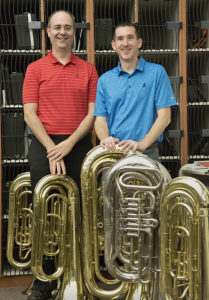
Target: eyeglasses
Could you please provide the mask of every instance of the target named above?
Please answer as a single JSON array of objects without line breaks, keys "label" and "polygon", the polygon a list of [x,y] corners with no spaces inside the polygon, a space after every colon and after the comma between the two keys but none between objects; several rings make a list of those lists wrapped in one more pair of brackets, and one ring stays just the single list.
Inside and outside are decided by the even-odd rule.
[{"label": "eyeglasses", "polygon": [[50,25],[49,27],[51,28],[55,31],[62,31],[60,30],[64,29],[64,31],[69,32],[72,30],[73,30],[73,26],[71,25],[66,25],[62,26],[60,25],[56,25],[52,27]]}]

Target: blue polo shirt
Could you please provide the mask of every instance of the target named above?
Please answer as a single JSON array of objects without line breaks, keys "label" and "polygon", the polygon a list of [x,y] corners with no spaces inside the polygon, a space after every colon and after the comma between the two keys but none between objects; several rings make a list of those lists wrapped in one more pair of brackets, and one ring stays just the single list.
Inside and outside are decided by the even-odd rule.
[{"label": "blue polo shirt", "polygon": [[[168,76],[163,66],[153,63],[146,62],[141,56],[138,64],[134,72],[130,74],[122,70],[119,63],[117,67],[103,74],[98,81],[94,116],[102,116],[107,117],[107,122],[110,136],[117,138],[121,141],[131,139],[139,142],[149,131],[157,117],[157,111],[159,109],[176,105],[176,102]],[[161,133],[157,141],[162,141],[163,137]]]}]

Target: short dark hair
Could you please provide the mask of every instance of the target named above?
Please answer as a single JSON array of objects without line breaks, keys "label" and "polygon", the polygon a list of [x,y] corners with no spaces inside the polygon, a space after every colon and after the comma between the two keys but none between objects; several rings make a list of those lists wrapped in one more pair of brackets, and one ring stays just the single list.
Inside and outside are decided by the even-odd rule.
[{"label": "short dark hair", "polygon": [[73,22],[73,28],[75,28],[75,19],[72,13],[66,10],[57,10],[53,11],[50,15],[48,19],[48,27],[50,27],[50,23],[52,18],[56,13],[63,12],[69,15],[71,18]]},{"label": "short dark hair", "polygon": [[128,26],[129,27],[133,27],[135,30],[136,35],[137,39],[138,39],[140,35],[139,31],[139,27],[138,24],[127,21],[126,22],[122,22],[116,25],[113,30],[113,40],[115,40],[115,35],[116,29],[120,27],[124,27]]}]

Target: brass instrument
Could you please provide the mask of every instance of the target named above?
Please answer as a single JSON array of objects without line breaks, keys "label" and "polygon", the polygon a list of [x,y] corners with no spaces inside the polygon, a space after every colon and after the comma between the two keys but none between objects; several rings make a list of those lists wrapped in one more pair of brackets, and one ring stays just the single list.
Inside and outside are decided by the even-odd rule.
[{"label": "brass instrument", "polygon": [[[84,295],[80,261],[80,221],[79,198],[79,192],[77,186],[73,180],[69,176],[47,175],[39,181],[35,188],[34,195],[34,208],[33,221],[32,242],[33,248],[31,260],[31,268],[35,277],[36,277],[43,281],[50,281],[58,278],[63,274],[63,279],[62,286],[56,298],[58,300],[83,299]],[[43,268],[43,261],[44,257],[53,258],[56,262],[56,268],[52,274],[47,274]]]},{"label": "brass instrument", "polygon": [[[9,217],[8,230],[7,256],[10,263],[17,268],[22,268],[31,267],[34,276],[43,281],[49,281],[57,279],[63,274],[63,278],[62,285],[56,297],[57,300],[69,300],[74,299],[78,300],[85,299],[83,281],[81,272],[80,253],[80,223],[79,192],[77,186],[73,180],[67,176],[48,175],[41,179],[36,186],[34,193],[33,210],[32,209],[30,174],[28,172],[18,175],[13,182],[10,189]],[[51,274],[47,274],[43,267],[43,261],[45,257],[54,259],[55,265],[55,271]],[[19,248],[19,253],[18,261],[13,255],[15,245]]]},{"label": "brass instrument", "polygon": [[195,178],[202,182],[206,187],[208,190],[209,188],[209,168],[204,166],[204,160],[202,166],[199,162],[195,162],[188,164],[186,164],[181,167],[179,171],[179,176],[190,176]]},{"label": "brass instrument", "polygon": [[[127,292],[129,284],[125,282],[119,282],[118,280],[105,275],[100,268],[100,261],[104,256],[104,228],[103,209],[102,188],[101,183],[104,172],[114,163],[124,156],[118,148],[115,151],[111,152],[102,148],[101,146],[97,146],[90,151],[86,156],[83,162],[81,173],[82,206],[82,234],[83,238],[82,241],[84,273],[84,277],[85,283],[90,293],[99,298],[112,299],[116,299]],[[103,287],[107,285],[107,288]]]},{"label": "brass instrument", "polygon": [[17,176],[15,180],[11,183],[9,194],[9,205],[8,222],[7,245],[7,258],[10,264],[16,268],[24,269],[30,267],[31,259],[31,253],[32,245],[31,241],[32,223],[32,214],[33,216],[32,207],[31,187],[30,178],[30,174],[28,171]]},{"label": "brass instrument", "polygon": [[138,290],[137,293],[138,298],[134,298],[130,290],[127,297],[127,299],[159,299],[159,281],[160,261],[159,244],[160,240],[159,231],[159,218],[161,194],[165,186],[170,182],[171,178],[167,170],[161,164],[142,154],[138,155],[134,154],[121,159],[110,168],[104,180],[103,190],[104,212],[104,230],[105,260],[109,273],[115,278],[124,281],[135,283]]},{"label": "brass instrument", "polygon": [[183,176],[172,180],[164,192],[162,201],[161,210],[161,274],[160,285],[163,299],[170,300],[178,300],[182,299],[189,300],[209,300],[209,228],[208,221],[209,193],[205,185],[195,178]]},{"label": "brass instrument", "polygon": [[[8,261],[16,268],[27,268],[31,265],[34,275],[43,281],[48,281],[56,279],[63,275],[63,283],[55,300],[84,299],[94,299],[94,296],[106,299],[116,299],[126,294],[125,300],[154,300],[159,298],[159,287],[164,300],[209,300],[209,262],[208,258],[209,248],[208,220],[209,194],[208,190],[204,184],[194,178],[182,176],[171,181],[170,176],[164,167],[146,156],[137,154],[124,157],[119,148],[112,152],[105,150],[98,146],[88,153],[83,163],[81,175],[82,185],[83,214],[82,239],[81,232],[79,205],[79,191],[73,180],[66,176],[47,175],[38,183],[34,192],[34,207],[32,212],[32,206],[30,186],[30,176],[28,172],[21,174],[14,180],[10,188],[7,252]],[[43,257],[53,258],[55,262],[55,271],[51,274],[46,273],[43,267]],[[101,260],[103,256],[109,273],[101,272]],[[84,273],[81,273],[83,266],[80,260],[80,241],[83,247],[83,253]],[[159,262],[159,242],[161,238],[161,259]],[[83,274],[88,291],[93,295],[88,294],[83,283]],[[161,205],[160,204],[161,194],[164,189]],[[159,272],[161,268],[160,279],[159,285]],[[159,233],[159,219],[161,224]]]}]

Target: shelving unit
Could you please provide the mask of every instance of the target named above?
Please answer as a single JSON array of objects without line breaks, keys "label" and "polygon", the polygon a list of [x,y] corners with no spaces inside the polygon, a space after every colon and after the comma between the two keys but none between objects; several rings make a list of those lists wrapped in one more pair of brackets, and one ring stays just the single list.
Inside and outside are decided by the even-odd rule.
[{"label": "shelving unit", "polygon": [[[1,226],[0,265],[0,286],[19,284],[30,281],[30,270],[18,271],[9,266],[6,257],[6,237],[8,217],[8,193],[10,184],[17,174],[28,170],[27,154],[30,141],[30,132],[24,123],[21,99],[21,87],[28,64],[44,56],[50,48],[50,44],[44,29],[47,20],[52,11],[59,9],[69,10],[75,16],[76,26],[76,37],[74,43],[74,51],[76,55],[95,64],[99,75],[116,66],[118,62],[118,57],[111,47],[112,29],[118,23],[126,20],[138,23],[143,44],[139,54],[148,61],[163,64],[168,74],[179,106],[172,109],[172,122],[166,130],[164,142],[160,145],[161,161],[170,172],[172,177],[176,177],[181,166],[189,161],[209,159],[209,37],[208,33],[209,25],[209,2],[205,0],[53,0],[0,0],[0,6],[1,13],[0,20],[0,31],[1,97],[1,169],[0,204]],[[34,33],[35,44],[33,47],[21,44],[18,31],[23,30],[27,34]],[[37,21],[29,26],[38,28],[29,30],[27,21],[23,27],[16,24],[20,21],[18,16],[25,13],[32,13],[32,19]],[[94,134],[94,143],[96,143],[96,138]]]},{"label": "shelving unit", "polygon": [[[142,1],[138,1],[139,5],[138,12],[138,20],[140,31],[143,41],[141,55],[148,61],[158,63],[164,66],[170,79],[177,102],[180,103],[180,84],[181,82],[179,65],[180,41],[179,33],[181,28],[179,17],[180,4],[178,0],[168,1],[161,0],[159,1],[148,1],[144,0]],[[178,173],[178,170],[181,164],[180,145],[180,127],[179,108],[172,108],[172,122],[167,129],[170,130],[165,134],[165,138],[160,147],[160,156],[162,162],[171,173],[172,177],[176,177]]]},{"label": "shelving unit", "polygon": [[208,160],[209,154],[209,37],[209,5],[208,1],[198,1],[190,0],[187,7],[188,11],[187,25],[188,37],[187,42],[188,52],[187,56],[188,66],[188,74],[187,78],[188,90],[188,149],[189,161],[191,162],[195,160]]},{"label": "shelving unit", "polygon": [[[31,20],[40,20],[41,14],[40,10],[41,6],[41,1],[37,0],[31,1],[10,1],[2,0],[0,4],[1,15],[0,20],[0,33],[1,37],[0,44],[1,72],[1,164],[1,199],[0,203],[1,219],[1,228],[0,267],[0,286],[28,284],[31,280],[31,270],[17,270],[10,266],[6,257],[7,230],[8,218],[9,188],[11,183],[18,174],[29,170],[27,156],[29,144],[28,133],[24,120],[22,105],[22,88],[25,72],[28,64],[35,60],[39,59],[42,55],[41,30],[37,30],[33,32],[34,46],[29,47],[28,43],[30,42],[28,31],[26,24],[21,23],[22,15],[28,12],[32,15]],[[25,44],[20,34],[20,30],[24,31],[25,37]]]}]

